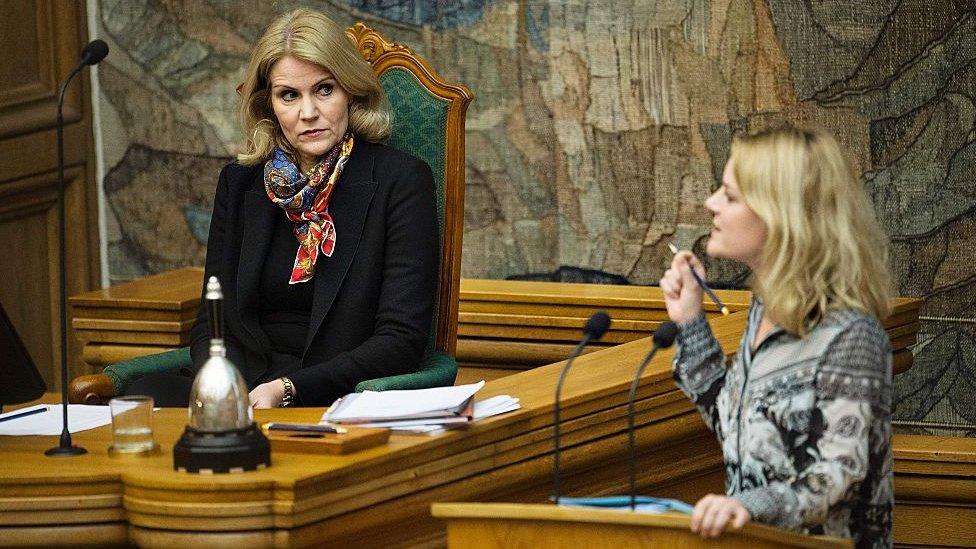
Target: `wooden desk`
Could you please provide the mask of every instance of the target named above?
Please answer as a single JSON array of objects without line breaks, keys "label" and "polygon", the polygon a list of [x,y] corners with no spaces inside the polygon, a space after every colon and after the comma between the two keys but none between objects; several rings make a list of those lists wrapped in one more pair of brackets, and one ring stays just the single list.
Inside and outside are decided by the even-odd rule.
[{"label": "wooden desk", "polygon": [[[322,456],[275,453],[269,470],[232,475],[200,476],[173,472],[171,450],[185,423],[184,409],[161,410],[156,417],[156,438],[164,450],[158,458],[108,458],[109,427],[74,434],[75,441],[90,451],[85,456],[63,459],[46,458],[42,451],[56,443],[54,437],[0,437],[0,539],[14,544],[39,540],[49,543],[134,543],[146,546],[233,546],[237,548],[267,546],[442,546],[445,526],[429,514],[430,504],[439,501],[545,501],[550,491],[552,403],[555,379],[562,364],[553,364],[490,382],[478,396],[509,394],[520,398],[523,409],[434,437],[394,436],[388,445],[348,456]],[[634,370],[649,347],[647,339],[579,357],[563,391],[564,494],[621,494],[626,488],[626,397]],[[660,353],[645,373],[636,408],[642,491],[691,498],[722,479],[717,443],[670,378],[671,351]],[[745,312],[715,321],[715,332],[729,351],[737,347]],[[257,412],[257,420],[315,421],[322,409],[281,409]]]},{"label": "wooden desk", "polygon": [[[514,365],[519,370],[559,361],[570,353],[578,340],[585,320],[596,310],[606,310],[614,319],[607,333],[586,351],[591,351],[646,337],[667,317],[660,289],[651,287],[468,279],[463,279],[460,291],[458,358],[465,363]],[[94,372],[108,364],[189,344],[189,331],[195,319],[201,295],[202,268],[187,267],[128,282],[109,288],[91,291],[71,297],[73,327],[78,338],[84,342],[84,359]],[[752,297],[749,291],[720,291],[719,294],[733,312],[747,308]],[[706,314],[711,317],[720,315],[711,302],[705,304]]]},{"label": "wooden desk", "polygon": [[189,345],[189,331],[196,317],[201,295],[203,268],[189,267],[166,272],[107,288],[87,292],[69,297],[74,333],[84,344],[83,357],[91,372],[99,372],[106,365],[138,356],[142,356]]},{"label": "wooden desk", "polygon": [[[69,545],[130,542],[146,546],[282,547],[313,546],[444,546],[444,524],[429,515],[432,502],[460,501],[544,503],[551,489],[552,403],[555,379],[562,364],[552,364],[489,382],[478,397],[508,394],[521,398],[522,410],[482,421],[467,429],[430,437],[393,436],[388,445],[349,456],[320,456],[275,453],[271,469],[235,475],[199,476],[172,472],[171,449],[184,427],[185,411],[174,409],[157,412],[156,438],[165,454],[147,459],[108,458],[109,427],[74,434],[75,441],[90,451],[83,457],[61,459],[45,458],[42,451],[56,444],[56,437],[0,437],[0,544],[36,543]],[[564,495],[603,495],[627,493],[626,398],[633,371],[650,346],[647,338],[579,357],[567,380],[563,393]],[[664,351],[646,369],[636,404],[639,492],[693,501],[708,492],[722,492],[724,474],[717,444],[683,394],[674,385],[670,374],[671,351]],[[896,541],[971,545],[976,517],[976,440],[971,439],[895,436]],[[727,353],[736,349],[745,321],[744,312],[713,320],[714,331]],[[322,409],[281,409],[257,412],[257,420],[316,421]]]},{"label": "wooden desk", "polygon": [[[662,293],[655,287],[470,279],[461,279],[456,357],[460,365],[459,382],[465,383],[482,379],[493,379],[561,360],[574,349],[586,319],[597,310],[606,310],[613,320],[607,334],[585,350],[591,352],[645,337],[667,318]],[[84,359],[92,373],[97,373],[108,364],[188,345],[190,328],[194,320],[201,293],[202,268],[182,268],[111,287],[70,297],[75,334],[84,342]],[[911,367],[912,355],[909,347],[915,344],[921,300],[912,298],[894,298],[892,314],[884,323],[892,342],[895,372],[901,372]],[[733,312],[747,309],[752,298],[749,291],[717,290],[717,294]],[[710,318],[721,316],[714,304],[705,301],[705,313]]]},{"label": "wooden desk", "polygon": [[[613,320],[606,335],[588,348],[587,353],[644,337],[668,318],[662,292],[656,287],[470,279],[461,279],[457,351],[456,356],[460,367],[458,378],[459,382],[493,379],[560,360],[570,354],[580,336],[580,329],[593,312],[604,309]],[[910,369],[913,357],[910,349],[916,342],[921,299],[900,297],[892,299],[892,313],[883,323],[891,341],[894,372],[898,374]],[[750,291],[717,290],[718,297],[734,312],[747,309],[753,296]],[[704,311],[709,320],[722,316],[712,301],[705,300]]]}]

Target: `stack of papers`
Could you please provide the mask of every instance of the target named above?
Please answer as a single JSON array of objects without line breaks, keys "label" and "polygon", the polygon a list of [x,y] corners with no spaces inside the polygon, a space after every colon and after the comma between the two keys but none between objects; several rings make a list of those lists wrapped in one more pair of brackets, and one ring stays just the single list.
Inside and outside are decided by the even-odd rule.
[{"label": "stack of papers", "polygon": [[474,418],[475,420],[519,409],[520,408],[519,399],[506,395],[500,395],[486,399],[483,401],[475,402],[474,409]]},{"label": "stack of papers", "polygon": [[474,395],[486,384],[482,381],[474,384],[415,390],[397,390],[380,392],[368,391],[348,395],[338,400],[322,417],[322,423],[353,424],[364,427],[384,427],[401,431],[430,433],[452,426],[465,425],[471,421],[514,410],[520,407],[518,400],[507,395],[500,395],[475,403]]}]

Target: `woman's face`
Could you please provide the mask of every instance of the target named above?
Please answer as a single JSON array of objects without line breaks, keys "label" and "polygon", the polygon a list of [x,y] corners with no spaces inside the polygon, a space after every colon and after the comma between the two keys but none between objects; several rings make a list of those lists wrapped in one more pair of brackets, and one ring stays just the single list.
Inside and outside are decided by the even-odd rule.
[{"label": "woman's face", "polygon": [[766,225],[743,200],[730,160],[724,168],[722,186],[705,201],[705,206],[713,212],[713,225],[709,241],[706,247],[706,252],[709,256],[736,260],[745,264],[755,271],[758,267],[762,248],[766,238]]},{"label": "woman's face", "polygon": [[269,75],[271,90],[271,105],[284,136],[299,155],[300,170],[307,171],[342,138],[348,128],[349,95],[338,83],[329,71],[319,65],[285,55],[271,67]]}]

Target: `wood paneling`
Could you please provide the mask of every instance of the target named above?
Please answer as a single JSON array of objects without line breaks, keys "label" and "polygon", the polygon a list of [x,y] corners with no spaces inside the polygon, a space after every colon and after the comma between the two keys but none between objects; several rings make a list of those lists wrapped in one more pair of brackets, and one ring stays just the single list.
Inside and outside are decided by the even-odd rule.
[{"label": "wood paneling", "polygon": [[[58,272],[57,258],[61,244],[57,229],[57,173],[48,173],[0,185],[0,241],[6,244],[5,260],[0,262],[0,299],[37,365],[49,388],[59,387],[60,343]],[[86,273],[89,254],[86,223],[71,222],[77,217],[68,215],[67,267],[68,273]],[[85,211],[87,175],[83,165],[65,170],[66,200],[69,212]],[[68,280],[68,295],[87,288],[86,279],[71,275]],[[69,335],[69,356],[78,357],[82,347]],[[86,371],[79,359],[71,361],[72,375]]]},{"label": "wood paneling", "polygon": [[16,217],[5,218],[0,214],[0,241],[17,243],[19,249],[17,262],[0,261],[0,276],[4,282],[0,286],[0,299],[15,328],[21,334],[30,355],[39,366],[43,377],[48,387],[52,387],[52,378],[50,365],[55,364],[54,350],[50,344],[50,338],[35,336],[50,333],[52,327],[50,314],[36,314],[49,311],[52,306],[50,276],[48,269],[48,241],[46,227],[46,216],[43,210]]},{"label": "wood paneling", "polygon": [[[0,186],[23,178],[56,171],[57,167],[56,144],[56,131],[51,129],[0,139]],[[75,123],[66,126],[64,132],[64,151],[66,167],[85,165],[89,163],[91,132],[89,124]],[[90,181],[92,204],[97,200],[94,181]],[[74,82],[73,87],[86,82]],[[93,220],[97,223],[97,219],[93,216]]]},{"label": "wood paneling", "polygon": [[[0,23],[0,49],[8,59],[0,67],[0,238],[5,247],[0,266],[0,298],[51,390],[59,387],[60,339],[58,280],[59,276],[58,253],[63,246],[67,252],[68,295],[91,288],[97,282],[98,264],[97,194],[94,179],[87,70],[78,75],[66,93],[64,106],[65,132],[65,166],[67,242],[61,243],[58,234],[56,121],[58,86],[78,61],[80,50],[87,41],[84,3],[53,0],[4,0]],[[80,347],[69,334],[71,365],[80,365]],[[72,374],[84,370],[74,366]]]},{"label": "wood paneling", "polygon": [[[0,43],[6,55],[13,56],[16,61],[0,65],[0,137],[2,138],[54,127],[56,122],[58,84],[75,65],[85,37],[78,33],[83,12],[79,7],[80,3],[54,0],[5,0],[3,4],[4,13],[0,20]],[[83,94],[80,86],[72,86],[66,93],[64,115],[66,124],[80,121],[84,110],[82,104]]]},{"label": "wood paneling", "polygon": [[976,547],[976,438],[911,435],[895,435],[893,442],[896,504],[894,510],[894,534],[897,545],[904,547]]},{"label": "wood paneling", "polygon": [[[0,108],[42,98],[51,88],[54,80],[52,57],[48,48],[48,55],[26,56],[22,58],[23,64],[17,66],[11,63],[0,64],[0,81],[11,83],[0,92]],[[39,34],[50,34],[50,17],[45,5],[22,0],[5,2],[3,17],[0,21],[0,36],[3,36],[4,45],[32,45],[39,53],[42,48],[39,39]]]}]

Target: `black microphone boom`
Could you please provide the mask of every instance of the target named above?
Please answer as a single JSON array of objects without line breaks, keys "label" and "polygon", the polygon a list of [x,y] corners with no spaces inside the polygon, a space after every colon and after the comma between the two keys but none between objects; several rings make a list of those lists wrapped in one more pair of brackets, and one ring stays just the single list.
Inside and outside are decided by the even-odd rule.
[{"label": "black microphone boom", "polygon": [[71,80],[86,66],[97,64],[107,56],[109,48],[103,40],[97,39],[88,43],[82,50],[80,62],[71,72],[65,80],[59,91],[57,115],[58,205],[59,236],[60,240],[59,253],[59,292],[60,319],[61,379],[63,418],[63,428],[58,446],[46,450],[45,455],[55,457],[64,457],[84,454],[88,450],[73,445],[68,425],[68,407],[67,402],[68,370],[67,357],[68,353],[67,336],[66,244],[63,126],[63,102],[66,89]]},{"label": "black microphone boom", "polygon": [[609,328],[611,320],[608,314],[602,311],[597,311],[587,321],[583,329],[584,336],[571,354],[563,368],[558,379],[555,396],[554,411],[554,450],[553,473],[553,494],[550,499],[558,505],[560,494],[560,398],[563,382],[574,360],[588,343],[600,339]]},{"label": "black microphone boom", "polygon": [[630,506],[631,510],[635,510],[636,498],[636,455],[634,418],[635,414],[635,398],[640,379],[644,370],[656,354],[659,349],[671,347],[679,330],[674,322],[669,321],[660,325],[654,333],[652,348],[645,357],[638,369],[630,387],[628,413],[629,453],[629,472]]}]

